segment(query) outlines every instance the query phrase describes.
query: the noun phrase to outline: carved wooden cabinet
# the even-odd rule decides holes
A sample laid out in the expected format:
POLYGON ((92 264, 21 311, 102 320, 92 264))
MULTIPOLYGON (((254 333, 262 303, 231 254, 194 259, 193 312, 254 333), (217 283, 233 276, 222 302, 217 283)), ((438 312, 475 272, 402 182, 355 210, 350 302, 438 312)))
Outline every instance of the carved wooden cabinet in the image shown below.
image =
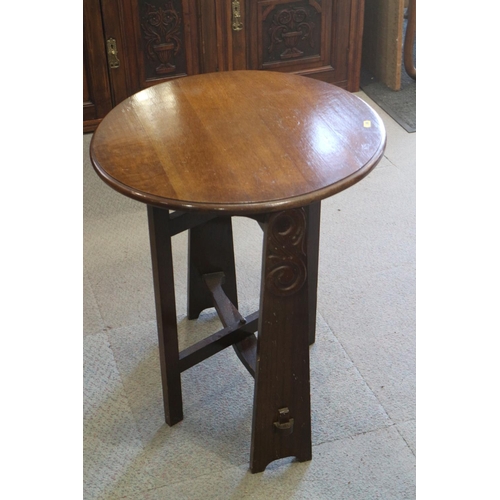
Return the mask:
POLYGON ((84 130, 93 130, 99 122, 113 107, 113 103, 109 81, 108 66, 105 48, 105 41, 102 26, 100 0, 84 0, 84 6, 83 47, 84 51, 83 64, 83 116, 84 130))
POLYGON ((359 90, 364 0, 84 0, 84 131, 92 131, 108 111, 129 95, 162 81, 198 73, 244 69, 253 69, 292 72, 327 81, 351 91, 359 90))

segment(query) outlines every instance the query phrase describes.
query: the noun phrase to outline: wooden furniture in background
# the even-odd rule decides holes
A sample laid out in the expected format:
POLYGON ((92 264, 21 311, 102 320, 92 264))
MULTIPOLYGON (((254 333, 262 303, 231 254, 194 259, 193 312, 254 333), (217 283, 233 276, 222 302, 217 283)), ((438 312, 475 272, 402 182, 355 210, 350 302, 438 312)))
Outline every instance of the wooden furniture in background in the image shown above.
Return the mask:
POLYGON ((272 71, 229 71, 203 74, 173 80, 148 88, 125 100, 108 113, 95 132, 90 147, 90 158, 98 175, 116 191, 147 204, 166 423, 173 425, 183 419, 180 373, 232 344, 255 381, 250 467, 253 472, 259 472, 276 459, 295 455, 300 462, 312 459, 308 344, 314 342, 321 200, 342 191, 365 177, 381 160, 387 139, 381 118, 365 102, 341 88, 310 78, 272 71), (254 218, 264 230, 260 309, 244 319, 238 311, 231 217, 236 215, 254 218), (203 309, 215 306, 225 328, 180 353, 178 346, 174 278, 170 237, 189 229, 188 317, 196 318, 203 309))
POLYGON ((113 103, 109 81, 108 68, 106 53, 103 49, 105 42, 102 27, 100 4, 99 0, 85 0, 83 6, 84 10, 83 43, 84 56, 83 61, 83 115, 84 131, 93 130, 104 116, 112 109, 113 103))
POLYGON ((271 70, 301 74, 332 83, 350 91, 359 91, 364 0, 84 0, 84 130, 91 131, 107 112, 127 97, 152 85, 175 78, 202 73, 247 69, 271 70))

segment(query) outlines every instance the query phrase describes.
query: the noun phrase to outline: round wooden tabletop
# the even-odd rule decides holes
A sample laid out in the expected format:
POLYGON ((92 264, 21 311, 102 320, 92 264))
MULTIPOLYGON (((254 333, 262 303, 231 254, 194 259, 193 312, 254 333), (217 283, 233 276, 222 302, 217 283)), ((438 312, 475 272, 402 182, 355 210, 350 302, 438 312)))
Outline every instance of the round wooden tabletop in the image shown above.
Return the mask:
POLYGON ((266 71, 230 71, 191 76, 156 85, 131 96, 113 109, 103 120, 93 135, 90 148, 90 156, 95 169, 105 182, 123 194, 140 201, 165 208, 187 210, 220 211, 230 214, 257 213, 297 207, 328 197, 356 183, 370 172, 381 159, 386 143, 385 127, 377 113, 357 96, 330 84, 302 76, 266 71))

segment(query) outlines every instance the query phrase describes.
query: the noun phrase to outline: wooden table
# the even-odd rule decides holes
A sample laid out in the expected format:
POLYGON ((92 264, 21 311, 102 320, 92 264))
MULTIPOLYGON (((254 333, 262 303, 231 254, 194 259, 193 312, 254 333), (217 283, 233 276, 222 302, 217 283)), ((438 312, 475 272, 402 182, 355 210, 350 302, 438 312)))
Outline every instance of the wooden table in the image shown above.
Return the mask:
POLYGON ((314 343, 319 239, 320 201, 351 186, 369 173, 382 158, 386 140, 382 119, 361 99, 339 88, 311 78, 275 72, 255 71, 235 71, 197 75, 156 85, 125 100, 106 116, 91 139, 90 154, 95 170, 108 185, 123 194, 147 204, 166 423, 173 425, 183 418, 180 373, 231 344, 255 381, 250 467, 253 473, 263 471, 271 461, 292 455, 302 462, 312 458, 309 367, 309 344, 314 343), (231 216, 246 216, 257 220, 264 232, 260 310, 243 319, 238 310, 231 216), (170 237, 189 229, 188 318, 196 318, 203 309, 215 306, 225 328, 179 353, 170 237))

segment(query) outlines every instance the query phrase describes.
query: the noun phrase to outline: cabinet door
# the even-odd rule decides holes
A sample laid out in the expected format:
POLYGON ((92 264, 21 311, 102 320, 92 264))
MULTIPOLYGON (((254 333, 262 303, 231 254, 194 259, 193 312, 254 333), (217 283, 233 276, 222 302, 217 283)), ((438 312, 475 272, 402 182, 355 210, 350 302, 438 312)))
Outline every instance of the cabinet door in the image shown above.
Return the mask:
POLYGON ((314 77, 353 90, 358 90, 356 80, 359 51, 362 33, 362 10, 363 0, 245 0, 250 3, 248 7, 250 36, 249 47, 250 60, 249 64, 252 69, 292 72, 314 77))
POLYGON ((195 0, 121 0, 121 7, 122 16, 120 20, 124 50, 127 55, 128 94, 130 95, 149 86, 174 78, 199 73, 198 30, 196 4, 195 0))
POLYGON ((111 89, 109 84, 107 61, 104 36, 103 35, 99 0, 84 0, 83 5, 83 109, 84 132, 93 130, 104 116, 112 109, 111 89))
POLYGON ((253 0, 251 11, 251 60, 252 68, 287 72, 314 69, 333 70, 331 63, 332 16, 332 2, 321 0, 253 0))

